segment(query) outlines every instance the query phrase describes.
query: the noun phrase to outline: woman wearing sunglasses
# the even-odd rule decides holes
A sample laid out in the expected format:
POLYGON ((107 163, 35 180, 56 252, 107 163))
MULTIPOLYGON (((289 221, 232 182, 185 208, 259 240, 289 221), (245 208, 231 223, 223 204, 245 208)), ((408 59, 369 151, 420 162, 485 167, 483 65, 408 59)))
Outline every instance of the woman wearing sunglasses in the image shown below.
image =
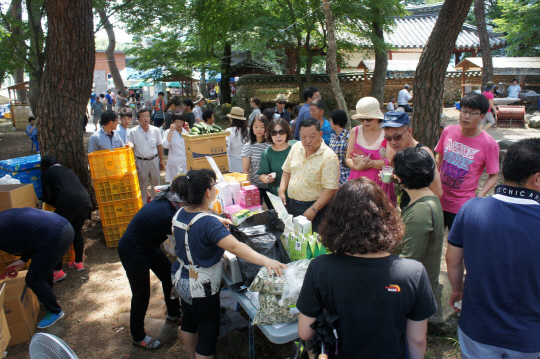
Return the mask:
POLYGON ((349 181, 362 177, 369 178, 378 184, 389 197, 393 204, 396 205, 397 201, 393 183, 387 184, 382 183, 378 175, 383 166, 388 166, 389 162, 385 157, 386 140, 384 131, 380 128, 380 124, 384 118, 378 100, 372 97, 364 97, 358 101, 356 108, 357 114, 353 115, 351 119, 359 119, 361 124, 353 129, 349 137, 349 141, 346 158, 346 164, 351 169, 349 177, 349 181))
POLYGON ((267 141, 273 144, 262 153, 258 172, 257 173, 261 181, 268 184, 268 191, 278 197, 279 188, 283 171, 282 167, 290 151, 293 144, 297 142, 296 140, 292 140, 292 132, 288 121, 287 121, 282 118, 278 118, 270 121, 266 131, 267 141))

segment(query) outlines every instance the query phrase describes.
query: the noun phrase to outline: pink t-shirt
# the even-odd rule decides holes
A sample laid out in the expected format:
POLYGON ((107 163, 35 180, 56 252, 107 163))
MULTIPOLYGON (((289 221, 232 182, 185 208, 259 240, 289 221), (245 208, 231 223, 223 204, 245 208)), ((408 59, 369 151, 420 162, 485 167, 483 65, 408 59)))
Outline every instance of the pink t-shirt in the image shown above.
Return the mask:
MULTIPOLYGON (((491 92, 487 91, 482 94, 489 100, 487 101, 492 100, 494 99, 494 94, 491 92)), ((491 106, 490 106, 487 112, 491 112, 491 106)))
POLYGON ((478 185, 479 179, 485 169, 488 174, 496 174, 499 170, 499 147, 495 140, 484 131, 477 136, 472 138, 466 137, 461 134, 461 125, 452 125, 445 128, 435 149, 443 158, 440 174, 443 192, 442 198, 440 199, 443 210, 452 213, 457 213, 464 203, 475 196, 478 185))

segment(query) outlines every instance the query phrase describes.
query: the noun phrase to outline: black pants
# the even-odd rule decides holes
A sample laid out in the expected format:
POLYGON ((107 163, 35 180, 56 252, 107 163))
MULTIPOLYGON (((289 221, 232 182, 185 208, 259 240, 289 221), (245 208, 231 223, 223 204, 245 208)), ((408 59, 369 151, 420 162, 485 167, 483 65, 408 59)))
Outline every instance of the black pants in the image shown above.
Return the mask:
MULTIPOLYGON (((303 215, 305 211, 313 205, 316 201, 303 202, 294 200, 290 198, 287 207, 287 211, 294 217, 298 216, 303 215)), ((323 218, 327 208, 327 205, 320 209, 319 209, 317 213, 312 222, 312 228, 313 232, 317 232, 320 224, 323 218)))
POLYGON ((411 106, 407 104, 408 105, 400 105, 396 106, 399 108, 400 107, 404 108, 405 112, 412 112, 412 108, 411 106))
POLYGON ((202 356, 211 356, 215 354, 215 348, 218 340, 220 329, 220 295, 218 293, 209 297, 201 298, 192 298, 192 306, 182 299, 183 318, 181 330, 185 332, 194 334, 198 333, 199 336, 195 352, 202 356))
POLYGON ((34 254, 28 272, 26 276, 25 281, 29 288, 35 293, 37 297, 50 313, 58 314, 62 311, 61 307, 57 304, 57 299, 52 289, 53 285, 53 270, 55 266, 62 258, 73 242, 74 236, 74 231, 72 225, 68 223, 63 229, 56 245, 48 248, 44 248, 34 254))
MULTIPOLYGON (((80 263, 83 261, 84 244, 84 240, 82 234, 82 228, 90 212, 91 207, 81 207, 79 208, 56 208, 55 212, 69 221, 73 228, 75 233, 75 237, 73 241, 74 248, 75 254, 75 262, 80 263)), ((54 269, 58 271, 62 269, 62 258, 58 263, 54 269)))
MULTIPOLYGON (((262 200, 264 200, 264 204, 265 202, 268 209, 268 210, 273 209, 275 208, 273 206, 268 195, 268 189, 263 188, 259 188, 260 195, 262 200)), ((262 203, 261 204, 262 206, 262 203)))
POLYGON ((164 118, 162 117, 154 117, 154 126, 156 127, 160 127, 162 126, 164 122, 164 118))
POLYGON ((152 270, 162 283, 165 302, 167 307, 168 315, 172 316, 176 316, 180 314, 180 304, 178 299, 173 300, 170 295, 172 290, 171 269, 171 263, 163 251, 159 248, 148 252, 144 257, 134 256, 128 251, 119 247, 119 256, 129 281, 132 293, 130 322, 131 334, 134 341, 138 342, 143 340, 146 335, 144 327, 144 320, 148 307, 150 296, 150 281, 149 270, 152 270))
POLYGON ((458 214, 445 211, 443 211, 444 223, 444 228, 447 228, 447 226, 449 231, 450 231, 453 224, 456 216, 458 214))

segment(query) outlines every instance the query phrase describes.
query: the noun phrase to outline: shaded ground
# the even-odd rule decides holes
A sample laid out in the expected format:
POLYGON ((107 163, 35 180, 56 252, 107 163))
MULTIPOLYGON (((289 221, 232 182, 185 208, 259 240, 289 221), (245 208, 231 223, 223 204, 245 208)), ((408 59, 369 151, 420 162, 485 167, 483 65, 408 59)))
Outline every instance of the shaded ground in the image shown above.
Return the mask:
MULTIPOLYGON (((117 250, 106 248, 98 215, 95 211, 92 221, 87 221, 84 231, 86 243, 85 256, 85 271, 79 272, 65 268, 68 275, 65 280, 55 285, 55 291, 66 315, 58 324, 44 331, 61 337, 82 359, 91 358, 187 358, 181 339, 165 344, 163 348, 156 351, 149 351, 132 346, 128 328, 121 327, 118 321, 118 314, 129 311, 131 295, 127 279, 118 257, 117 250)), ((0 159, 5 159, 30 155, 30 139, 21 131, 0 133, 0 159)), ((437 335, 428 335, 428 349, 425 358, 459 358, 459 348, 456 344, 456 338, 437 335)), ((228 349, 227 353, 216 357, 227 358, 247 358, 248 338, 248 329, 244 328, 227 337, 219 343, 219 348, 228 349)), ((269 342, 256 327, 256 338, 255 342, 256 358, 272 358, 281 359, 287 357, 291 344, 275 345, 269 342)), ((505 129, 491 128, 488 133, 496 139, 518 139, 528 137, 540 137, 540 130, 522 129, 505 129)), ((8 358, 28 358, 28 343, 8 347, 8 358)), ((147 316, 164 320, 163 303, 157 300, 152 303, 147 316)), ((454 109, 445 109, 445 113, 448 117, 446 124, 457 123, 458 112, 454 109)), ((91 133, 85 133, 84 138, 86 144, 91 133)), ((151 280, 153 284, 157 282, 157 278, 152 275, 151 280)), ((443 259, 442 270, 447 270, 443 259)), ((42 308, 39 320, 45 314, 42 308)), ((0 132, 2 132, 2 125, 0 121, 0 132)), ((485 178, 485 174, 481 181, 481 186, 485 178)))

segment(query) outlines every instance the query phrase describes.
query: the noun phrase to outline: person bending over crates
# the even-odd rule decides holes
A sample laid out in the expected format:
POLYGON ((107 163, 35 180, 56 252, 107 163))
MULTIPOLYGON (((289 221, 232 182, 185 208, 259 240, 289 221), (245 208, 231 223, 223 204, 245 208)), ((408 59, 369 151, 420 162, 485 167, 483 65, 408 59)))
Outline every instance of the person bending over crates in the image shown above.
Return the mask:
POLYGON ((28 260, 32 259, 25 281, 27 285, 36 295, 38 299, 47 309, 47 313, 37 326, 41 329, 54 325, 64 314, 52 289, 53 285, 53 270, 69 249, 74 239, 74 230, 68 220, 57 214, 50 212, 27 207, 10 209, 0 212, 0 250, 16 256, 21 256, 21 258, 8 265, 6 269, 18 271, 23 268, 28 260))
POLYGON ((150 179, 151 191, 150 196, 152 200, 155 196, 155 187, 159 185, 160 181, 160 171, 165 169, 162 139, 160 131, 157 127, 150 125, 150 109, 144 108, 138 111, 137 115, 140 125, 132 129, 129 133, 129 141, 133 144, 136 161, 136 165, 141 194, 145 196, 148 190, 149 179, 150 179))

